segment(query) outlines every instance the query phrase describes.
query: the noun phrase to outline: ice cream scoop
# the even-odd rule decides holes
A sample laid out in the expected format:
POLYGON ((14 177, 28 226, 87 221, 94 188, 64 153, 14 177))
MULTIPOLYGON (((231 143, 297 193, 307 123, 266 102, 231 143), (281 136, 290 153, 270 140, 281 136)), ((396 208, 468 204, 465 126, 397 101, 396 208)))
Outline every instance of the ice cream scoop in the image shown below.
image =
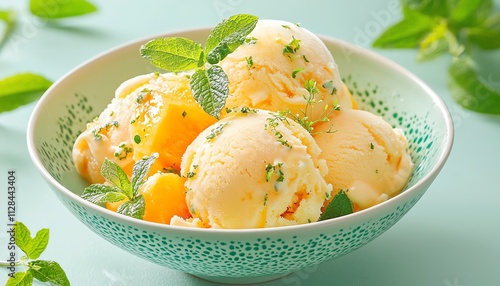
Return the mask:
MULTIPOLYGON (((181 162, 181 174, 186 177, 186 200, 191 212, 195 227, 201 224, 206 227, 235 229, 271 227, 299 224, 317 221, 321 213, 321 208, 326 198, 330 196, 332 187, 326 183, 324 177, 327 172, 326 162, 319 157, 321 151, 310 134, 295 122, 272 111, 243 108, 232 112, 223 119, 208 128, 199 135, 186 150, 181 162)), ((181 221, 170 223, 176 225, 186 225, 181 221)))
POLYGON ((350 93, 343 83, 336 64, 330 52, 320 38, 306 29, 285 21, 269 20, 259 20, 255 28, 247 37, 248 41, 239 47, 219 63, 228 76, 230 94, 227 100, 226 107, 245 106, 276 111, 282 111, 288 108, 292 114, 301 114, 306 110, 308 102, 315 101, 314 108, 308 115, 313 120, 321 117, 326 106, 331 107, 338 104, 343 108, 352 108, 352 103, 350 93), (312 97, 306 87, 306 81, 315 81, 318 90, 312 97))
POLYGON ((364 209, 384 201, 400 193, 407 183, 412 172, 413 164, 407 150, 408 145, 406 137, 400 129, 394 128, 382 118, 367 111, 350 109, 334 113, 329 122, 324 122, 315 129, 317 133, 314 137, 318 145, 322 150, 321 157, 326 160, 329 170, 325 178, 327 182, 333 184, 335 194, 342 189, 346 191, 356 210, 364 209), (332 132, 327 132, 330 128, 332 132))

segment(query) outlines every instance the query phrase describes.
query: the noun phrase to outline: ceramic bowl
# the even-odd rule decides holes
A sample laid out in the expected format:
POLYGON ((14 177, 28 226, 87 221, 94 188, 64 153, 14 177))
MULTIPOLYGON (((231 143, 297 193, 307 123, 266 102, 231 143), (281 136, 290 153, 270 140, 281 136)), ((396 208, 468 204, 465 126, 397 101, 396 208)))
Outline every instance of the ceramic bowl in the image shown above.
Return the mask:
MULTIPOLYGON (((77 173, 72 161, 71 152, 73 143, 79 133, 84 130, 85 124, 99 114, 110 101, 120 83, 132 77, 154 71, 153 67, 139 55, 139 47, 149 39, 144 39, 123 45, 98 56, 75 68, 55 83, 40 99, 30 119, 27 137, 31 159, 60 200, 78 219, 103 238, 127 251, 154 263, 187 272, 208 280, 226 283, 250 283, 266 281, 344 255, 365 245, 390 228, 415 205, 434 180, 445 163, 452 147, 453 129, 450 115, 444 103, 430 88, 412 74, 396 64, 374 53, 347 43, 326 37, 321 37, 334 56, 341 74, 361 108, 382 116, 394 126, 403 129, 409 139, 409 147, 415 168, 407 187, 401 194, 376 206, 344 217, 303 225, 261 229, 236 230, 202 229, 169 226, 134 219, 120 215, 81 199, 80 195, 87 184, 77 173)), ((202 29, 157 36, 184 36, 203 43, 210 29, 202 29)))

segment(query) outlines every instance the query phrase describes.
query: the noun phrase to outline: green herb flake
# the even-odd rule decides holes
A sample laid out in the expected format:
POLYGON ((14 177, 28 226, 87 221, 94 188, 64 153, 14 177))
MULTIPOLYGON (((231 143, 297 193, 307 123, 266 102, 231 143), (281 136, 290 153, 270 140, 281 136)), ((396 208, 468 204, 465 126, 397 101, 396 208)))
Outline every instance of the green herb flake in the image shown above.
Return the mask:
POLYGON ((292 37, 292 39, 283 49, 283 54, 290 57, 290 55, 296 54, 296 53, 299 49, 301 40, 296 39, 293 35, 292 37))
POLYGON ((370 144, 370 148, 372 151, 375 147, 373 143, 372 142, 368 143, 370 144))
POLYGON ((211 128, 210 134, 206 136, 207 141, 208 140, 211 140, 215 138, 221 134, 222 134, 224 127, 230 122, 226 122, 224 123, 218 124, 217 126, 212 129, 211 128))
POLYGON ((247 44, 255 44, 257 42, 257 38, 255 37, 246 37, 244 43, 247 44))
POLYGON ((291 29, 289 25, 282 25, 283 28, 287 29, 291 29))
POLYGON ((245 57, 247 64, 248 71, 249 70, 251 70, 253 66, 253 60, 252 56, 248 56, 250 57, 245 57))
POLYGON ((303 60, 307 63, 309 63, 310 62, 305 55, 302 55, 303 60))
POLYGON ((140 144, 141 143, 141 139, 140 135, 136 134, 133 139, 135 140, 133 141, 137 144, 140 144))
POLYGON ((182 117, 186 117, 187 116, 187 112, 185 111, 182 112, 182 117))
POLYGON ((293 78, 295 79, 298 73, 303 71, 306 69, 302 68, 295 68, 297 69, 293 70, 292 74, 292 78, 293 78))

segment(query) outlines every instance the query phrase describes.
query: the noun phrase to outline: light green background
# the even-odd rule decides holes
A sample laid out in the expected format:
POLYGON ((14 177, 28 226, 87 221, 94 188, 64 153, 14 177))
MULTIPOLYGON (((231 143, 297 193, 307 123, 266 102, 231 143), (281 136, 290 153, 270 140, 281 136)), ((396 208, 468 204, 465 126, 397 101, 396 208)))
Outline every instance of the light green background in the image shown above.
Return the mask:
MULTIPOLYGON (((421 78, 445 100, 454 119, 456 134, 454 148, 446 165, 427 193, 407 215, 390 230, 365 247, 345 256, 262 285, 429 285, 452 286, 500 285, 500 117, 479 115, 466 111, 454 103, 447 89, 447 67, 450 60, 447 56, 428 63, 416 63, 414 50, 374 50, 405 67, 421 78)), ((27 0, 1 0, 0 9, 15 8, 20 13, 21 21, 10 40, 0 49, 0 78, 20 72, 36 72, 55 80, 82 62, 112 47, 135 39, 162 33, 214 25, 224 18, 237 13, 251 13, 263 18, 270 18, 298 22, 304 27, 316 33, 331 36, 369 48, 369 43, 384 29, 401 18, 398 0, 356 1, 248 1, 240 0, 180 1, 148 0, 142 1, 94 0, 100 9, 97 13, 79 18, 67 19, 48 23, 31 17, 27 11, 27 0)), ((31 164, 26 145, 26 125, 35 104, 31 104, 0 116, 0 260, 7 257, 5 224, 6 226, 7 170, 15 169, 18 177, 17 218, 33 230, 50 227, 51 236, 48 248, 41 258, 55 260, 62 265, 73 285, 216 285, 183 273, 155 265, 129 254, 105 241, 89 230, 66 210, 31 164)), ((484 69, 485 80, 500 90, 500 54, 484 53, 480 56, 487 64, 484 69)), ((0 268, 0 284, 7 280, 7 270, 0 268)))

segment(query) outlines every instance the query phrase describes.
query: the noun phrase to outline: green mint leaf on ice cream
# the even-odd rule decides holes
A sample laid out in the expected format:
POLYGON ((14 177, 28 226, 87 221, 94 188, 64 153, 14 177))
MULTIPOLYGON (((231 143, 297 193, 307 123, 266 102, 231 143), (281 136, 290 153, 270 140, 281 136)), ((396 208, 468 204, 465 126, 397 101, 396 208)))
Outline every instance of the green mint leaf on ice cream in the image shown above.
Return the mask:
POLYGON ((204 111, 218 119, 221 111, 225 104, 229 91, 229 81, 227 76, 223 70, 217 64, 241 45, 246 42, 248 34, 250 34, 255 27, 258 21, 258 17, 246 14, 237 14, 219 23, 210 33, 208 37, 204 48, 199 44, 189 39, 176 37, 153 39, 142 46, 140 50, 140 54, 155 66, 169 72, 195 71, 191 78, 190 85, 195 99, 204 111))
POLYGON ((143 219, 145 208, 145 204, 143 196, 139 194, 139 189, 144 183, 151 166, 158 157, 158 154, 155 153, 136 162, 133 167, 131 181, 128 177, 124 170, 116 163, 106 158, 101 168, 101 175, 106 179, 107 183, 103 184, 93 184, 86 188, 81 195, 82 198, 95 204, 113 203, 117 202, 124 201, 118 208, 117 212, 125 215, 139 219, 143 219))
POLYGON ((339 217, 353 213, 353 206, 352 202, 349 198, 344 190, 340 190, 333 198, 331 202, 330 202, 321 216, 319 220, 321 221, 334 218, 339 217))

